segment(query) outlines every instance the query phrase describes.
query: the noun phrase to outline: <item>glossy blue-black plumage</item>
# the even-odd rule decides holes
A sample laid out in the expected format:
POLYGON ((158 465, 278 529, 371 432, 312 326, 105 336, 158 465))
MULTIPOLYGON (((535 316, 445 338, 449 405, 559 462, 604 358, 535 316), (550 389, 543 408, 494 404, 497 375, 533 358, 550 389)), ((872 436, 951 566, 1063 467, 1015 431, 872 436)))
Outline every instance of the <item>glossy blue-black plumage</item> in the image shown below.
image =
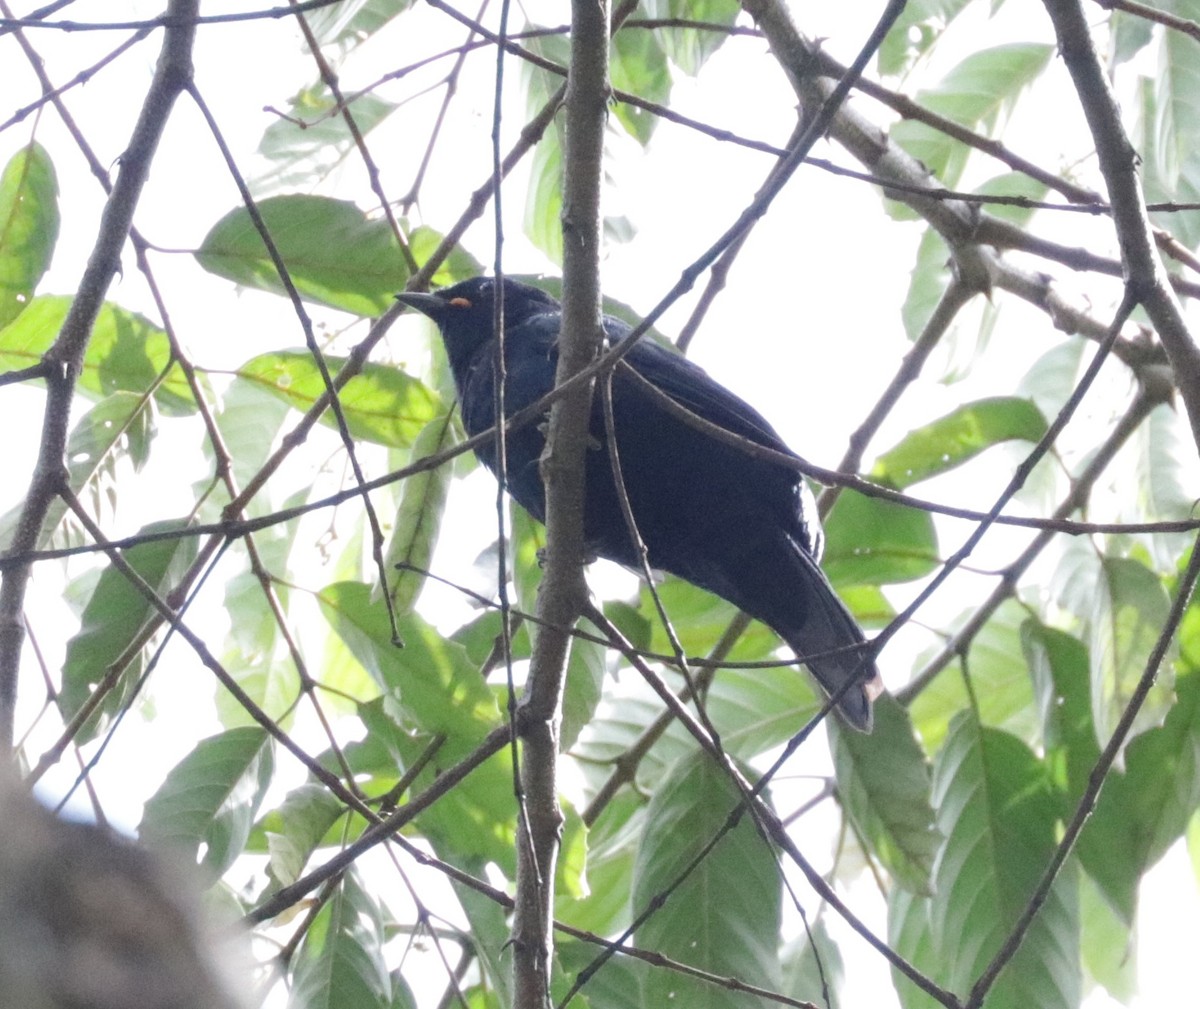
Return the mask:
MULTIPOLYGON (((623 482, 651 564, 713 592, 771 626, 803 658, 825 690, 836 695, 850 678, 857 682, 840 695, 839 708, 852 726, 868 730, 876 674, 859 628, 817 566, 822 540, 811 495, 797 471, 750 455, 675 416, 635 378, 619 367, 613 375, 613 416, 623 482)), ((474 435, 495 423, 493 311, 496 286, 491 279, 475 278, 430 295, 404 294, 399 299, 434 319, 442 333, 456 385, 465 428, 474 435)), ((504 407, 510 416, 553 389, 561 313, 559 303, 536 287, 504 280, 506 386, 504 407)), ((764 417, 687 359, 648 340, 640 340, 624 359, 640 377, 704 420, 777 452, 790 452, 764 417)), ((586 458, 585 537, 594 554, 637 569, 639 564, 617 499, 599 394, 595 396, 591 428, 595 445, 586 458)), ((538 466, 544 443, 542 426, 533 423, 509 434, 507 442, 507 485, 512 496, 535 517, 544 521, 544 490, 538 466)), ((619 319, 604 318, 608 341, 618 342, 631 331, 619 319)), ((482 463, 495 470, 494 450, 489 444, 477 450, 482 463)))

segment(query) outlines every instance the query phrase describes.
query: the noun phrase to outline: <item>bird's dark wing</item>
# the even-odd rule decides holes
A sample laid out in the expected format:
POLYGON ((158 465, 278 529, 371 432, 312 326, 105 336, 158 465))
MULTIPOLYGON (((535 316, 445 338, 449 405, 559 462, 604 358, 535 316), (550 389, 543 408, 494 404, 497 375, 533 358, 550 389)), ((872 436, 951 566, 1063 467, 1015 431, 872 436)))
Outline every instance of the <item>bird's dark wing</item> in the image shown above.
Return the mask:
MULTIPOLYGON (((625 359, 638 373, 678 403, 708 422, 763 446, 788 455, 793 454, 767 420, 749 404, 714 380, 701 368, 683 356, 643 337, 625 359)), ((606 316, 605 327, 611 340, 623 340, 630 330, 625 324, 606 316)))

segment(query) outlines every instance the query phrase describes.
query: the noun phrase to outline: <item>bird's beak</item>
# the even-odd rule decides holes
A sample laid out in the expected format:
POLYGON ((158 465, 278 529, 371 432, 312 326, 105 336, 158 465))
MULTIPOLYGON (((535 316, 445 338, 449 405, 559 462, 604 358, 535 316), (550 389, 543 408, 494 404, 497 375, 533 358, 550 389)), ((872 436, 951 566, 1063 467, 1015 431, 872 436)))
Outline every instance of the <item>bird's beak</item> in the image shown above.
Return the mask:
POLYGON ((418 311, 435 320, 444 315, 448 304, 443 298, 436 294, 417 292, 402 292, 394 296, 396 300, 405 305, 418 311))

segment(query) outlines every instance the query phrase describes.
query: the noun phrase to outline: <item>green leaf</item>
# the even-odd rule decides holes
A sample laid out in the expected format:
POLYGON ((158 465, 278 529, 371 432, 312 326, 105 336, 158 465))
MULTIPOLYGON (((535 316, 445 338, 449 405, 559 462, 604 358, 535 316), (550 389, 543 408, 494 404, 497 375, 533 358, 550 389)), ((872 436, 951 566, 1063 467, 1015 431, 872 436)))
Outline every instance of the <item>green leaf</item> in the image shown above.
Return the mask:
POLYGON ((305 16, 315 37, 322 46, 342 47, 343 52, 367 40, 398 15, 409 9, 412 0, 344 0, 338 3, 325 6, 306 12, 305 16))
MULTIPOLYGON (((944 968, 934 941, 930 912, 930 901, 901 888, 893 888, 888 897, 888 941, 892 948, 922 973, 935 978, 944 968)), ((904 1009, 941 1009, 941 1003, 914 985, 915 984, 893 966, 891 973, 896 992, 904 1009)))
POLYGON ((1113 909, 1097 885, 1085 875, 1080 878, 1081 944, 1082 963, 1089 981, 1103 986, 1113 998, 1126 1005, 1131 1004, 1137 991, 1138 953, 1133 931, 1113 909))
POLYGON ((1084 867, 1127 926, 1133 923, 1139 879, 1181 835, 1200 802, 1200 673, 1189 671, 1176 678, 1177 699, 1162 725, 1132 738, 1125 751, 1125 771, 1110 770, 1093 813, 1080 836, 1079 855, 1084 867))
POLYGON ((196 748, 169 772, 164 782, 146 804, 138 833, 142 843, 173 848, 194 859, 202 855, 200 862, 215 878, 223 873, 244 850, 257 812, 274 772, 271 744, 266 731, 256 726, 232 729, 200 741, 196 748))
POLYGON ((875 855, 901 886, 920 894, 931 894, 930 875, 940 839, 934 827, 934 815, 930 802, 930 772, 928 762, 914 734, 909 714, 886 693, 875 702, 875 726, 871 735, 850 731, 833 719, 827 725, 841 801, 875 855))
MULTIPOLYGON (((611 84, 615 90, 628 92, 661 105, 670 98, 671 78, 665 52, 657 39, 657 33, 643 30, 621 30, 615 34, 611 50, 610 69, 611 84)), ((658 116, 638 106, 619 102, 611 106, 616 118, 630 135, 644 146, 648 143, 658 121, 658 116)))
POLYGON ((910 0, 880 47, 877 57, 879 72, 885 75, 901 75, 922 55, 929 51, 944 32, 949 23, 967 6, 968 0, 910 0))
MULTIPOLYGON (((919 735, 931 752, 940 747, 955 715, 969 707, 975 708, 984 725, 1006 728, 1026 739, 1036 738, 1041 725, 1034 705, 1029 669, 1022 654, 1022 629, 1029 612, 1020 604, 1011 600, 1004 603, 972 640, 966 663, 973 690, 968 694, 957 660, 953 670, 947 669, 922 691, 911 706, 911 713, 919 735)), ((973 614, 969 609, 953 621, 952 629, 957 629, 973 614)), ((919 668, 933 655, 922 656, 919 668)))
POLYGON ((392 1009, 392 981, 383 956, 385 937, 381 909, 360 882, 354 869, 345 874, 334 893, 314 918, 291 962, 292 990, 288 1005, 296 1009, 392 1009))
MULTIPOLYGON (((65 455, 68 471, 68 484, 73 492, 86 498, 90 495, 97 503, 110 501, 117 460, 128 457, 137 472, 148 458, 150 445, 156 432, 152 414, 142 395, 119 391, 101 401, 79 419, 69 436, 65 455)), ((61 498, 56 497, 48 508, 37 546, 44 546, 57 530, 67 509, 61 498)), ((10 543, 23 507, 19 504, 0 518, 0 545, 10 543)), ((93 510, 99 514, 100 506, 93 510)))
POLYGON ((1089 776, 1100 754, 1091 712, 1088 652, 1082 642, 1068 634, 1030 619, 1021 624, 1021 646, 1035 686, 1035 693, 1042 719, 1047 761, 1058 786, 1071 803, 1077 802, 1086 789, 1089 776))
MULTIPOLYGON (((635 936, 638 945, 721 976, 730 976, 765 987, 777 988, 780 981, 778 947, 781 910, 780 875, 772 852, 746 815, 675 888, 682 872, 723 825, 740 802, 740 795, 708 755, 698 752, 677 764, 658 785, 647 812, 633 877, 633 904, 637 913, 668 894, 670 899, 640 926, 635 936)), ((705 1007, 759 1006, 758 1000, 674 972, 654 971, 646 978, 643 1005, 705 1007)))
MULTIPOLYGON (((1200 198, 1200 132, 1195 111, 1200 104, 1200 68, 1196 67, 1195 55, 1186 44, 1190 39, 1176 37, 1183 33, 1169 31, 1162 33, 1155 84, 1158 91, 1155 160, 1148 168, 1154 173, 1156 183, 1169 193, 1171 199, 1182 202, 1193 202, 1200 198)), ((1200 227, 1185 214, 1168 214, 1165 221, 1155 216, 1190 248, 1195 248, 1200 238, 1200 227)), ((1184 4, 1180 13, 1194 19, 1198 13, 1192 4, 1184 4)))
MULTIPOLYGON (((368 218, 354 203, 319 196, 283 195, 260 200, 257 208, 299 294, 309 300, 361 316, 376 317, 392 305, 395 293, 405 288, 410 272, 388 221, 368 218)), ((211 229, 195 255, 202 268, 242 285, 284 295, 285 287, 247 210, 240 206, 229 212, 211 229)))
POLYGON ((781 990, 806 999, 812 1004, 828 1009, 847 1009, 842 996, 842 988, 845 978, 845 963, 838 945, 829 934, 824 917, 819 917, 807 928, 807 935, 788 944, 781 958, 784 974, 784 983, 781 990))
POLYGON ((1090 649, 1093 716, 1098 736, 1107 739, 1121 715, 1167 618, 1170 602, 1160 579, 1144 565, 1132 559, 1105 557, 1100 562, 1100 577, 1085 589, 1092 601, 1090 649))
MULTIPOLYGON (((981 726, 969 712, 957 717, 935 762, 933 787, 938 827, 946 838, 935 867, 935 895, 929 902, 936 979, 956 991, 966 991, 999 950, 1028 901, 1054 851, 1058 805, 1049 778, 1036 756, 1019 740, 1006 733, 981 726)), ((1077 879, 1069 863, 1055 882, 1020 947, 999 976, 986 1001, 989 1009, 1026 1009, 1033 1004, 1045 1009, 1077 1009, 1081 995, 1077 879)))
POLYGON ((1044 417, 1031 401, 1016 397, 995 397, 966 404, 933 422, 911 432, 896 446, 878 458, 870 474, 873 481, 901 489, 960 466, 993 445, 1016 438, 1034 443, 1042 437, 1047 427, 1044 417))
MULTIPOLYGON (((98 314, 85 354, 76 389, 95 400, 121 391, 147 393, 153 390, 156 403, 167 414, 183 416, 195 412, 194 398, 180 367, 173 363, 169 341, 164 331, 142 316, 106 302, 98 314)), ((39 362, 58 335, 71 303, 70 297, 36 297, 13 323, 0 330, 0 372, 28 367, 39 362)))
MULTIPOLYGON (((318 83, 304 88, 291 99, 283 114, 267 127, 259 144, 258 153, 267 164, 251 179, 251 189, 257 196, 269 191, 294 190, 324 179, 344 162, 358 148, 343 115, 326 84, 318 83)), ((384 121, 399 106, 372 93, 355 96, 348 106, 360 135, 364 137, 384 121)), ((337 10, 346 4, 336 4, 325 10, 337 10)))
POLYGON ((357 583, 338 583, 325 588, 318 597, 328 622, 389 696, 404 724, 425 734, 445 734, 447 739, 441 753, 449 763, 468 752, 500 719, 495 699, 476 667, 468 659, 464 649, 447 641, 413 612, 400 616, 398 621, 403 647, 393 642, 385 606, 370 601, 370 587, 357 583))
POLYGON ((269 857, 269 875, 280 886, 290 885, 299 878, 312 854, 345 812, 342 803, 331 795, 324 786, 314 783, 307 783, 289 792, 280 806, 266 815, 255 831, 262 831, 269 857))
MULTIPOLYGON (((721 638, 738 613, 737 608, 723 599, 670 575, 655 587, 667 615, 686 654, 691 656, 706 655, 721 638)), ((768 658, 779 645, 778 635, 756 620, 743 633, 727 656, 736 661, 751 661, 768 658)), ((643 584, 639 594, 639 611, 651 624, 650 650, 662 654, 672 654, 671 643, 661 623, 649 587, 643 584)))
POLYGON ((562 263, 562 187, 563 151, 560 137, 553 128, 548 130, 534 150, 530 168, 529 186, 525 202, 524 231, 529 240, 554 263, 562 263))
MULTIPOLYGON (((59 701, 64 717, 68 720, 76 714, 107 675, 112 664, 122 655, 141 627, 157 611, 120 570, 110 565, 104 569, 82 613, 80 629, 67 643, 59 701)), ((196 555, 196 539, 190 535, 139 544, 123 551, 123 557, 130 567, 161 596, 171 589, 196 555)), ((124 667, 116 684, 76 738, 80 743, 93 737, 110 717, 125 704, 143 669, 143 659, 136 657, 124 667)), ((186 522, 165 521, 143 526, 138 535, 186 528, 186 522)))
MULTIPOLYGON (((989 133, 1003 116, 1010 112, 1021 92, 1043 72, 1054 54, 1054 47, 1041 43, 1018 42, 976 51, 967 56, 933 89, 918 92, 916 102, 964 126, 989 133)), ((970 151, 963 144, 929 125, 913 120, 903 120, 893 126, 890 132, 891 139, 924 164, 945 185, 952 188, 957 186, 970 151)))
MULTIPOLYGON (((709 57, 727 40, 727 34, 718 30, 694 29, 680 26, 656 29, 655 34, 659 43, 673 63, 690 76, 695 76, 709 57)), ((741 8, 734 0, 650 0, 644 8, 648 18, 662 18, 685 19, 708 24, 732 26, 741 8)))
MULTIPOLYGON (((446 411, 439 397, 423 383, 397 368, 368 363, 337 394, 351 435, 356 439, 397 447, 410 448, 424 428, 446 411)), ((245 363, 236 373, 239 378, 270 392, 300 411, 306 411, 326 390, 326 385, 315 361, 307 351, 281 351, 258 356, 245 363)), ((324 361, 332 378, 346 363, 346 358, 326 356, 324 361)), ((331 408, 323 414, 322 421, 330 427, 337 425, 331 408)))
POLYGON ((931 516, 924 512, 877 498, 870 498, 846 488, 839 496, 825 524, 826 540, 822 567, 833 585, 887 584, 914 580, 925 576, 937 567, 938 556, 936 535, 931 516))
POLYGON ((27 306, 39 281, 49 266, 58 235, 60 223, 57 180, 53 164, 48 153, 37 142, 32 142, 12 156, 0 177, 0 328, 12 322, 27 306))
MULTIPOLYGON (((403 482, 399 504, 385 555, 385 568, 390 579, 393 604, 399 613, 412 609, 425 582, 424 572, 428 570, 434 549, 437 543, 449 488, 453 475, 453 467, 447 464, 412 475, 403 482), (396 564, 406 565, 397 571, 396 564)), ((430 420, 413 441, 413 459, 417 460, 440 452, 456 444, 459 438, 450 412, 430 420)))

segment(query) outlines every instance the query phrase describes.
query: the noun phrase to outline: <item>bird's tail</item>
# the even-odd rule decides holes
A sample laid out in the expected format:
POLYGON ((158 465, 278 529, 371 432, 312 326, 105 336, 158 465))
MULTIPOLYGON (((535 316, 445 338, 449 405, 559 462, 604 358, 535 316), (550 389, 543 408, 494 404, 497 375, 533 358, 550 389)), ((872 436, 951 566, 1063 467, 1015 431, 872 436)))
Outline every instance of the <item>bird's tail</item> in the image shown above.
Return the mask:
POLYGON ((882 693, 883 687, 871 650, 860 628, 814 559, 799 545, 793 544, 800 564, 807 605, 799 608, 802 617, 769 622, 805 664, 824 690, 836 701, 838 709, 848 723, 860 731, 869 732, 872 725, 872 701, 882 693))

